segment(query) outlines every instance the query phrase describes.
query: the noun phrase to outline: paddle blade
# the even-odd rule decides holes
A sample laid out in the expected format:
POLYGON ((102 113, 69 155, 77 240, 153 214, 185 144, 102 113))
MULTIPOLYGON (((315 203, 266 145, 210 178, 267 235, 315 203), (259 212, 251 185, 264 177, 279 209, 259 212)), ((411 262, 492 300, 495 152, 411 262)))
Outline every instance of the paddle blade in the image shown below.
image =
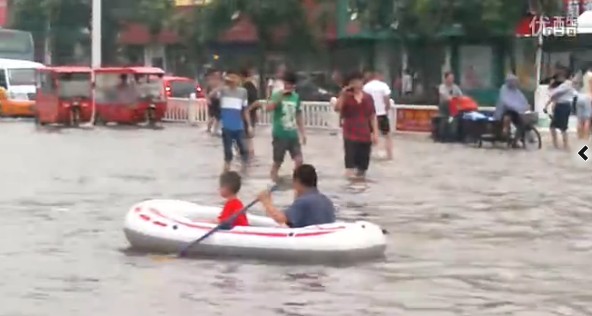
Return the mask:
MULTIPOLYGON (((186 257, 190 249, 218 231, 224 227, 231 225, 234 221, 239 215, 244 213, 258 202, 258 199, 255 199, 241 210, 235 214, 225 221, 221 223, 205 234, 201 237, 185 246, 178 254, 178 257, 186 257)), ((278 185, 274 185, 269 188, 269 192, 273 192, 278 189, 278 185)))

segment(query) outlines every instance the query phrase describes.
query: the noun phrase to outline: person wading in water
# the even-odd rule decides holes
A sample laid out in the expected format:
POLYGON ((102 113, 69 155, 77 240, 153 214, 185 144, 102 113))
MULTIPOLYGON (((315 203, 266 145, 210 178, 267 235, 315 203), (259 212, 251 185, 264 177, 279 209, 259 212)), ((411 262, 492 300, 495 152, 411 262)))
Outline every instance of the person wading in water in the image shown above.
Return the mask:
POLYGON ((286 152, 289 153, 296 167, 300 166, 303 162, 303 158, 301 146, 306 144, 306 138, 302 115, 302 107, 300 97, 295 91, 295 87, 297 79, 295 74, 291 72, 286 72, 283 78, 284 90, 273 93, 266 109, 272 113, 272 130, 273 164, 270 172, 271 180, 277 183, 279 180, 279 170, 284 160, 286 152))
POLYGON ((208 106, 208 117, 207 132, 212 134, 216 134, 219 128, 221 111, 220 106, 220 91, 223 86, 223 82, 221 72, 216 69, 210 69, 206 75, 206 86, 208 106))
POLYGON ((370 80, 364 85, 363 90, 366 93, 372 96, 375 108, 379 130, 384 139, 385 145, 386 156, 388 160, 392 160, 392 142, 390 124, 388 114, 390 110, 390 101, 391 89, 385 82, 380 79, 380 74, 374 71, 370 73, 370 80))
POLYGON ((339 112, 342 118, 343 126, 342 124, 344 143, 344 159, 346 171, 346 176, 351 179, 364 179, 369 166, 372 143, 378 143, 378 124, 373 100, 371 96, 363 91, 363 75, 357 72, 350 75, 345 82, 346 85, 341 92, 335 106, 335 110, 339 112))
POLYGON ((232 150, 233 144, 237 146, 239 151, 240 157, 242 161, 242 171, 245 172, 249 161, 249 156, 244 139, 246 131, 248 132, 250 124, 250 119, 245 110, 248 104, 248 99, 247 92, 244 88, 240 86, 240 77, 238 73, 233 71, 228 71, 225 79, 226 85, 220 91, 220 99, 223 147, 224 151, 224 172, 230 171, 231 163, 233 159, 233 152, 232 150))
POLYGON ((247 145, 250 157, 253 158, 255 153, 254 148, 253 138, 254 138, 255 127, 257 123, 257 112, 261 105, 258 101, 258 90, 255 83, 251 73, 249 69, 245 69, 241 72, 242 80, 242 87, 246 89, 248 98, 248 106, 245 110, 250 118, 250 125, 245 121, 245 128, 249 128, 246 131, 246 145, 247 145))
POLYGON ((550 88, 549 100, 543 109, 546 114, 550 105, 552 114, 550 126, 550 130, 554 147, 559 149, 557 134, 557 129, 561 132, 563 143, 563 148, 568 151, 569 147, 569 142, 568 131, 569 119, 574 98, 577 94, 571 83, 567 78, 567 69, 560 69, 555 76, 555 80, 551 83, 550 88))

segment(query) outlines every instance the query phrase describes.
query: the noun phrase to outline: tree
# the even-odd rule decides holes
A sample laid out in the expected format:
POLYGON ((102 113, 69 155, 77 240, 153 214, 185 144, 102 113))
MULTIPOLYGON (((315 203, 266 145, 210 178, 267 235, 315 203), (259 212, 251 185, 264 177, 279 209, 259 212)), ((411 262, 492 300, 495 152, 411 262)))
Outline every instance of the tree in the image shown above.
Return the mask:
POLYGON ((118 2, 122 4, 118 10, 110 13, 119 15, 120 20, 140 23, 146 25, 152 35, 156 36, 166 27, 170 24, 174 9, 173 2, 169 0, 131 0, 123 1, 119 0, 118 2))
POLYGON ((75 44, 80 38, 81 31, 90 17, 83 2, 79 0, 21 0, 14 3, 13 27, 26 30, 32 32, 38 44, 47 41, 53 51, 52 55, 56 57, 58 63, 63 62, 63 58, 70 54, 75 44))
MULTIPOLYGON (((74 46, 81 38, 85 30, 90 30, 91 12, 91 0, 18 0, 15 4, 13 27, 30 31, 34 34, 37 43, 41 43, 44 38, 49 37, 53 54, 56 58, 56 63, 68 63, 74 46)), ((172 3, 168 0, 102 0, 102 32, 103 62, 108 63, 116 63, 117 41, 117 36, 122 26, 122 22, 137 22, 146 24, 153 35, 158 34, 167 23, 172 12, 172 3)))
MULTIPOLYGON (((247 19, 255 26, 258 38, 258 48, 263 61, 269 52, 276 49, 281 49, 287 51, 297 51, 301 54, 305 52, 319 52, 321 48, 319 39, 321 22, 317 21, 311 21, 311 15, 307 13, 307 9, 301 0, 217 0, 206 6, 197 13, 197 20, 202 19, 204 22, 195 26, 200 34, 199 38, 204 42, 217 41, 220 35, 240 19, 247 19), (282 40, 278 40, 278 33, 285 36, 282 40)), ((318 21, 326 15, 320 14, 315 17, 318 21)))
POLYGON ((448 34, 453 33, 476 37, 507 35, 512 35, 516 25, 525 14, 530 11, 541 12, 548 15, 556 14, 560 8, 558 1, 549 0, 527 1, 505 0, 350 0, 350 6, 351 10, 358 13, 363 24, 368 28, 383 30, 391 30, 404 38, 410 35, 421 37, 425 39, 435 38, 448 34))
MULTIPOLYGON (((104 63, 117 63, 117 54, 118 50, 117 35, 124 28, 126 23, 133 22, 142 24, 147 26, 150 33, 153 38, 159 34, 163 29, 169 25, 173 11, 173 6, 171 0, 103 0, 102 21, 102 50, 104 63)), ((90 6, 90 0, 85 0, 90 6)))

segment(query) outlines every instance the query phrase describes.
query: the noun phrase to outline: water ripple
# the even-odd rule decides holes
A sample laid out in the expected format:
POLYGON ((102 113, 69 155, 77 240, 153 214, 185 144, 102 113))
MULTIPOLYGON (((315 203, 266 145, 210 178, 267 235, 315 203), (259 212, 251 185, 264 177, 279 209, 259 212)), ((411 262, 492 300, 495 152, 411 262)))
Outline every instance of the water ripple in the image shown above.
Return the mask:
MULTIPOLYGON (((128 207, 139 200, 158 197, 184 199, 217 206, 221 202, 216 192, 217 174, 221 169, 220 139, 191 128, 171 126, 161 132, 142 129, 96 129, 92 132, 72 130, 40 132, 25 122, 2 125, 4 150, 2 157, 0 201, 4 215, 1 225, 0 265, 4 278, 0 286, 2 297, 0 316, 93 315, 140 315, 147 316, 184 314, 217 315, 247 314, 268 315, 386 315, 461 315, 474 316, 503 315, 592 315, 592 276, 589 272, 592 259, 592 219, 589 171, 592 165, 584 166, 566 154, 548 148, 532 153, 502 149, 478 149, 457 145, 443 145, 416 138, 396 138, 395 161, 374 161, 369 176, 374 181, 362 190, 349 191, 342 178, 339 138, 325 134, 312 135, 304 151, 306 160, 316 164, 321 176, 320 186, 336 203, 340 219, 376 221, 390 232, 386 260, 351 266, 302 266, 251 261, 176 260, 161 263, 146 255, 130 252, 120 228, 128 207), (339 149, 328 155, 326 148, 332 145, 339 149)), ((257 140, 257 159, 240 195, 247 201, 268 184, 269 136, 264 133, 257 140)), ((274 198, 282 207, 290 204, 291 192, 280 192, 274 198)), ((282 174, 290 175, 288 162, 282 174)))

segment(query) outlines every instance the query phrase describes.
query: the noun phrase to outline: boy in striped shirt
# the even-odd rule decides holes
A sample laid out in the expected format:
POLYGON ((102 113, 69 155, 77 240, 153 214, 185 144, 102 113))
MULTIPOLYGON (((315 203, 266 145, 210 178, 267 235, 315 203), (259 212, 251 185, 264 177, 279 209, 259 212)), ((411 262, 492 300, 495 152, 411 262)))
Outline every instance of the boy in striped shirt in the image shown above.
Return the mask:
POLYGON ((226 85, 220 90, 220 119, 222 127, 222 136, 224 151, 224 172, 229 171, 233 157, 232 146, 236 143, 242 162, 242 171, 246 170, 249 158, 249 154, 245 142, 245 135, 251 128, 251 119, 246 110, 248 103, 248 94, 245 88, 240 86, 240 77, 238 73, 233 71, 228 71, 225 78, 226 85))

